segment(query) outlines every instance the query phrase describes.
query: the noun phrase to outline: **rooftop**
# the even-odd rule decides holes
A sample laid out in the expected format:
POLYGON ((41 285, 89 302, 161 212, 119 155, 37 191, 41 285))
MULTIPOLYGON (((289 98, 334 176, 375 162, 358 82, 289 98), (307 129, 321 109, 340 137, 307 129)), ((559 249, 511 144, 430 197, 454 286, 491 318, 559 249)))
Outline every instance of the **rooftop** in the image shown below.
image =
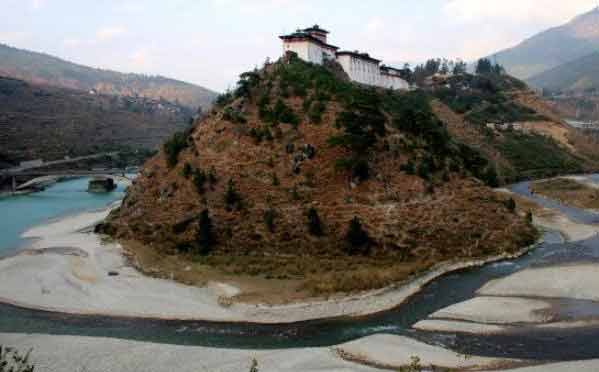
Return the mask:
POLYGON ((343 55, 349 55, 355 58, 371 61, 370 62, 380 63, 382 61, 380 60, 372 57, 367 53, 361 53, 358 51, 342 51, 335 53, 338 55, 336 56, 343 55))
POLYGON ((287 41, 310 41, 318 44, 326 48, 338 50, 339 47, 326 43, 319 39, 311 35, 304 30, 299 30, 291 34, 279 36, 280 39, 287 41))
POLYGON ((315 25, 309 28, 304 29, 303 31, 306 32, 317 32, 325 34, 329 34, 329 31, 328 31, 324 29, 320 28, 318 24, 315 24, 315 25))

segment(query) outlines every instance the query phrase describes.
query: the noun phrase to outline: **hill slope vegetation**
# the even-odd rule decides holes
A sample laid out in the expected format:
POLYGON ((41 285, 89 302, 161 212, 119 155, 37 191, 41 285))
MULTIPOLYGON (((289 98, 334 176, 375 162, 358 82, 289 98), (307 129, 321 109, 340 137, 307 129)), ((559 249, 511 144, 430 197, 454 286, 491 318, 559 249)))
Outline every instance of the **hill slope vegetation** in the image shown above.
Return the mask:
MULTIPOLYGON (((437 111, 444 108, 458 118, 462 117, 426 91, 396 92, 365 87, 349 82, 339 66, 313 66, 290 55, 280 61, 242 75, 236 91, 218 98, 216 108, 189 131, 170 138, 159 155, 148 161, 120 208, 101 229, 125 241, 136 241, 128 247, 146 246, 161 257, 144 266, 143 249, 129 248, 141 270, 157 275, 169 276, 189 284, 204 284, 192 273, 216 269, 227 275, 249 275, 291 281, 312 295, 375 288, 401 280, 441 262, 513 252, 534 239, 536 233, 523 216, 515 213, 511 203, 484 184, 495 185, 499 182, 494 161, 476 147, 459 138, 458 124, 448 124, 437 111), (163 262, 172 262, 174 256, 177 263, 161 269, 163 262)), ((551 149, 567 155, 568 151, 550 141, 551 149)), ((480 125, 468 125, 471 130, 484 134, 480 125)))

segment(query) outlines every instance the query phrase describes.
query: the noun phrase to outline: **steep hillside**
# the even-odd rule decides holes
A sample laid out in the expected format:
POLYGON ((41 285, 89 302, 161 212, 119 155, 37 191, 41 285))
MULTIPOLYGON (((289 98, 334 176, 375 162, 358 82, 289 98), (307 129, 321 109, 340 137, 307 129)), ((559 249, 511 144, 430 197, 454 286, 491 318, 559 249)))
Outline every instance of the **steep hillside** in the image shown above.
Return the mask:
POLYGON ((510 74, 521 79, 527 79, 556 67, 591 54, 599 50, 599 7, 575 18, 567 24, 547 30, 532 37, 512 48, 498 52, 492 58, 505 67, 510 74))
POLYGON ((67 155, 76 156, 128 147, 150 149, 154 149, 176 131, 185 129, 195 112, 187 108, 164 101, 156 101, 138 98, 91 94, 75 90, 32 85, 20 80, 0 77, 0 157, 14 162, 39 158, 50 160, 62 158, 67 155))
POLYGON ((290 56, 261 70, 243 74, 235 94, 220 97, 214 111, 191 130, 168 141, 160 154, 147 163, 120 208, 100 230, 113 234, 129 247, 133 262, 150 274, 174 278, 189 284, 203 284, 206 272, 219 269, 222 275, 249 275, 293 281, 277 288, 289 287, 315 294, 375 288, 398 281, 440 262, 512 252, 533 240, 535 230, 499 195, 480 182, 496 183, 495 167, 480 152, 451 136, 432 110, 428 96, 422 92, 403 93, 367 88, 348 82, 339 66, 318 67, 290 56), (149 261, 141 246, 149 247, 159 257, 149 261))
POLYGON ((195 110, 199 107, 205 109, 209 107, 216 96, 215 92, 199 86, 159 76, 148 76, 137 74, 126 74, 113 71, 97 69, 73 63, 48 55, 14 48, 0 44, 0 76, 5 76, 27 81, 36 84, 52 85, 58 87, 89 91, 94 90, 102 94, 106 94, 126 96, 139 96, 157 100, 162 99, 181 104, 195 110))
POLYGON ((599 168, 593 156, 582 152, 573 141, 574 129, 561 122, 559 116, 522 82, 506 75, 472 75, 466 74, 452 77, 439 85, 429 88, 431 94, 439 100, 433 107, 441 119, 448 124, 449 131, 460 140, 477 148, 496 163, 500 181, 508 183, 528 178, 538 178, 567 173, 573 173, 599 168))
POLYGON ((532 77, 528 80, 531 85, 537 88, 541 88, 559 92, 564 91, 577 91, 579 92, 591 90, 599 90, 599 52, 596 52, 539 74, 532 77))

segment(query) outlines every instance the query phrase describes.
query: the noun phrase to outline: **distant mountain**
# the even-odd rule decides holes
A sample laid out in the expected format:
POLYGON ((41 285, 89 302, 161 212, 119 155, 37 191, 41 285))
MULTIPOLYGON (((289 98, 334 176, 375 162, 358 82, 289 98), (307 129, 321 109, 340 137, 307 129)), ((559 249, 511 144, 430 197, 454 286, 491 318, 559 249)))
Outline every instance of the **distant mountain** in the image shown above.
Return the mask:
POLYGON ((205 109, 210 106, 217 93, 203 87, 159 76, 150 76, 128 73, 128 74, 107 70, 98 69, 76 64, 48 55, 19 49, 0 44, 0 75, 23 80, 36 84, 52 85, 58 87, 89 91, 94 89, 97 93, 127 96, 138 96, 156 99, 161 98, 187 106, 195 110, 199 107, 205 109))
POLYGON ((503 65, 510 74, 521 79, 527 79, 564 64, 591 54, 599 50, 599 7, 575 18, 567 24, 544 31, 526 40, 515 47, 501 51, 492 56, 499 63, 503 65))
POLYGON ((47 86, 37 86, 21 80, 0 77, 0 163, 8 163, 41 158, 48 160, 60 159, 66 156, 76 156, 125 148, 148 149, 156 149, 164 140, 175 132, 185 129, 196 111, 184 106, 177 105, 164 100, 152 100, 147 98, 94 94, 77 90, 47 86))
POLYGON ((550 70, 546 71, 531 78, 527 81, 534 87, 548 89, 554 91, 581 91, 599 88, 599 51, 570 62, 559 66, 550 70))

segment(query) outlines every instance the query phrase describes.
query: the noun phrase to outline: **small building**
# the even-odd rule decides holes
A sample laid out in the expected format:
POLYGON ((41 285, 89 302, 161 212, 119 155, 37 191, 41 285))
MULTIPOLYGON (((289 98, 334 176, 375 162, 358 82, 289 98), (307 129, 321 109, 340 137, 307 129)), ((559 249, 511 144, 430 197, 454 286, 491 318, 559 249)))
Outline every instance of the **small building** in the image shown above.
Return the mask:
POLYGON ((335 60, 335 54, 339 48, 327 43, 327 36, 329 32, 321 28, 317 25, 303 30, 299 29, 294 33, 287 35, 280 36, 280 38, 283 42, 284 53, 291 52, 295 53, 303 60, 316 64, 322 65, 326 59, 335 60))
POLYGON ((406 90, 410 88, 409 84, 406 80, 402 78, 402 70, 386 66, 380 66, 381 60, 372 57, 367 53, 355 51, 338 51, 339 48, 328 43, 328 38, 329 32, 321 28, 317 24, 309 28, 299 29, 291 34, 280 36, 280 38, 283 42, 283 53, 294 52, 298 57, 305 61, 316 64, 321 65, 327 60, 336 61, 340 64, 351 80, 362 84, 392 89, 399 89, 406 90))

